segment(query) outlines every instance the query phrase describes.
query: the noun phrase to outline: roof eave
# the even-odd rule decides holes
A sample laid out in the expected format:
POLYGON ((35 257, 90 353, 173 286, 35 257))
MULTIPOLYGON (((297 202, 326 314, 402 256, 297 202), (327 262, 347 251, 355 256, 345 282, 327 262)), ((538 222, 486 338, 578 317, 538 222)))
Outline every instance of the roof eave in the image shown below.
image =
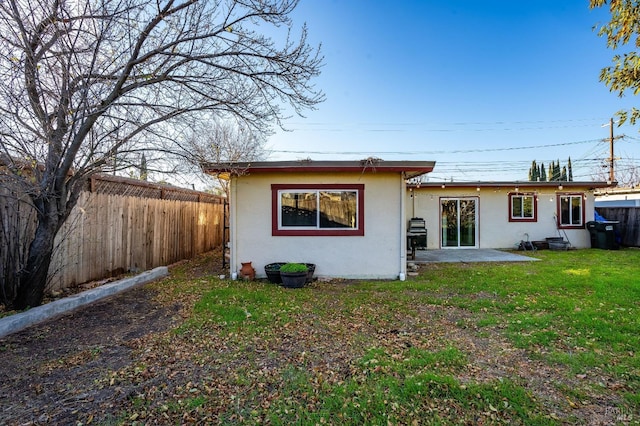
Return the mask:
POLYGON ((516 188, 520 189, 525 188, 553 188, 562 189, 576 187, 593 189, 615 187, 618 182, 590 181, 553 181, 549 182, 517 181, 479 181, 477 182, 430 182, 412 183, 407 186, 413 188, 467 188, 471 187, 476 188, 516 188))
POLYGON ((436 164, 432 161, 366 161, 296 161, 262 162, 222 163, 202 163, 201 168, 206 173, 226 179, 234 175, 239 175, 265 173, 355 173, 377 172, 404 173, 406 178, 413 178, 431 172, 436 164))

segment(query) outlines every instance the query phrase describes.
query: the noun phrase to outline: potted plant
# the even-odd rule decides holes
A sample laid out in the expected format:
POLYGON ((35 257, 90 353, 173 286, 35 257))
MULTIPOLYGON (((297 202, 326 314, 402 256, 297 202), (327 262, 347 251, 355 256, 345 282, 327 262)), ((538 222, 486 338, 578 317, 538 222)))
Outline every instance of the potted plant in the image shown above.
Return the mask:
POLYGON ((288 263, 280 266, 280 274, 282 281, 282 286, 290 288, 300 288, 304 286, 307 281, 308 273, 308 269, 305 264, 297 263, 288 263))
POLYGON ((264 269, 268 279, 270 283, 278 284, 282 283, 280 272, 280 268, 287 262, 276 262, 265 265, 264 269))
POLYGON ((315 270, 316 265, 312 263, 305 263, 305 264, 307 267, 308 272, 307 273, 307 283, 311 283, 313 281, 313 277, 315 270))

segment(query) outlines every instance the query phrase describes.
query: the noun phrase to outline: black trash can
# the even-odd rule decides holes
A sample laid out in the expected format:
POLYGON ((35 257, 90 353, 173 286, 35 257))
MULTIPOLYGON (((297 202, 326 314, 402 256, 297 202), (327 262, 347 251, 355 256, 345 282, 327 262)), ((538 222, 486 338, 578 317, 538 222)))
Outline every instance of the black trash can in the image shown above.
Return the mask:
POLYGON ((603 221, 601 222, 591 221, 587 223, 587 228, 590 233, 591 247, 610 250, 615 250, 619 248, 619 246, 616 235, 619 221, 603 221))

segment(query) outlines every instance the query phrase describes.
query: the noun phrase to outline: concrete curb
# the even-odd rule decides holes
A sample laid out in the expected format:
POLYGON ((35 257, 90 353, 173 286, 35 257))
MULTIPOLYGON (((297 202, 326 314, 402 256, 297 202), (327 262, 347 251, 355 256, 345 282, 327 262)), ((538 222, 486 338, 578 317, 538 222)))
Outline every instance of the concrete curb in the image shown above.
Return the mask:
POLYGON ((127 278, 109 283, 96 288, 79 293, 66 298, 57 300, 50 303, 33 308, 23 312, 5 317, 0 319, 0 338, 24 329, 28 327, 78 308, 85 306, 105 298, 139 285, 147 283, 168 275, 168 269, 165 265, 142 273, 136 276, 127 278))

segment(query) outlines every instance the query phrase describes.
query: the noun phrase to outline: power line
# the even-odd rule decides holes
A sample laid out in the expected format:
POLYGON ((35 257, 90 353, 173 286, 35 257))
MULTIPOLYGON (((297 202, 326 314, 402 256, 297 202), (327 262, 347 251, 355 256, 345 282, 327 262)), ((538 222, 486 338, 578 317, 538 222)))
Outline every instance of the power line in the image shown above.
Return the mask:
MULTIPOLYGON (((586 140, 536 145, 485 148, 442 150, 426 150, 414 149, 387 151, 375 151, 305 150, 270 150, 271 153, 297 154, 302 156, 317 155, 356 155, 364 157, 369 156, 410 156, 488 153, 517 151, 587 144, 594 144, 581 156, 572 158, 574 177, 593 176, 601 167, 607 167, 607 151, 601 142, 611 140, 604 138, 586 140), (584 171, 590 169, 591 173, 584 171)), ((493 176, 498 172, 520 175, 522 180, 526 180, 531 160, 495 160, 497 161, 473 162, 457 162, 438 161, 436 169, 430 174, 431 178, 447 180, 455 175, 462 177, 466 175, 493 176)), ((623 164, 622 159, 616 159, 620 171, 633 167, 632 163, 636 159, 628 158, 626 159, 631 165, 623 164)), ((621 135, 614 138, 620 142, 640 141, 639 137, 621 135)), ((558 160, 556 159, 535 159, 538 164, 549 164, 558 160)), ((459 123, 465 125, 474 123, 459 123)), ((403 123, 407 126, 412 123, 403 123)), ((466 179, 457 179, 462 182, 466 179)), ((603 119, 597 119, 600 123, 603 119)))
POLYGON ((485 131, 539 130, 584 127, 592 126, 596 123, 600 123, 609 118, 586 118, 582 119, 548 120, 493 121, 481 122, 477 121, 465 122, 452 122, 448 123, 438 122, 340 122, 288 122, 289 130, 304 131, 319 131, 342 132, 354 131, 371 132, 404 132, 410 130, 420 130, 426 132, 485 131), (482 128, 468 129, 472 126, 479 126, 482 128), (513 126, 534 125, 527 127, 515 127, 513 126), (502 126, 488 128, 485 126, 502 126))
POLYGON ((511 151, 545 148, 583 144, 597 142, 601 142, 603 139, 593 139, 590 140, 539 145, 534 145, 518 147, 494 148, 471 149, 461 150, 452 150, 448 151, 444 150, 432 151, 410 150, 402 151, 319 151, 297 150, 268 150, 272 153, 277 153, 298 154, 305 155, 309 154, 320 155, 418 155, 427 154, 431 155, 440 154, 452 154, 475 153, 511 151))

